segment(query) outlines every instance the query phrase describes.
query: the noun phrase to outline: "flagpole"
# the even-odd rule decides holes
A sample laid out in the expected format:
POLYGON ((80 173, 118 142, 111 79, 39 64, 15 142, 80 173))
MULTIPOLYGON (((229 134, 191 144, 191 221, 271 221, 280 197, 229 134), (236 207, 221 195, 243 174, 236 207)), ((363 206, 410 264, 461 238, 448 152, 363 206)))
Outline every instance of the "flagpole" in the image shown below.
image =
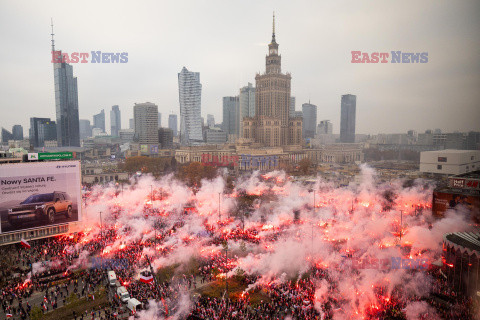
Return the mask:
POLYGON ((150 260, 148 256, 149 255, 145 255, 147 262, 150 268, 150 271, 153 277, 156 289, 157 289, 157 294, 161 293, 160 292, 157 281, 153 268, 150 262, 150 260))

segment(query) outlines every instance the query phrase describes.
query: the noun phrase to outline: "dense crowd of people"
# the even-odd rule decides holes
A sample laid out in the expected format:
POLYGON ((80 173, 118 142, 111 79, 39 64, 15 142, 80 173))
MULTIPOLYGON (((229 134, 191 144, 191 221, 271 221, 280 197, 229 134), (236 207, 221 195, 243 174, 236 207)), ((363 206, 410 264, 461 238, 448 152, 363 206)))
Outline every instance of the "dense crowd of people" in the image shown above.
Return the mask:
MULTIPOLYGON (((217 283, 235 267, 236 254, 226 252, 228 248, 218 249, 218 245, 225 244, 227 239, 253 244, 259 244, 258 232, 235 228, 228 233, 219 234, 215 226, 207 226, 208 238, 205 248, 217 248, 200 254, 196 259, 196 269, 187 273, 174 273, 161 281, 145 283, 137 280, 140 270, 150 270, 149 262, 145 256, 145 249, 154 249, 157 256, 168 256, 171 250, 164 240, 183 224, 179 222, 168 228, 160 224, 153 239, 123 242, 118 245, 118 231, 115 226, 103 227, 100 234, 79 233, 40 240, 30 241, 31 247, 23 249, 18 245, 0 247, 1 304, 4 316, 8 314, 14 319, 28 319, 34 307, 39 307, 44 314, 68 304, 71 297, 94 299, 101 287, 105 287, 108 294, 108 302, 100 309, 71 314, 71 319, 115 319, 131 313, 117 297, 106 281, 106 270, 115 270, 119 284, 127 288, 131 297, 140 301, 147 310, 152 302, 161 305, 157 316, 163 317, 180 312, 180 296, 187 294, 192 302, 187 311, 181 310, 181 317, 194 319, 331 319, 337 314, 347 312, 342 310, 343 302, 336 283, 325 268, 314 266, 300 279, 293 281, 258 282, 261 276, 244 274, 236 278, 243 288, 260 283, 250 291, 245 291, 235 297, 226 295, 219 296, 201 295, 196 294, 198 288, 217 283), (318 303, 314 295, 318 284, 322 280, 329 284, 327 289, 329 298, 318 303), (264 300, 252 301, 250 297, 260 292, 264 300), (34 295, 42 297, 34 303, 31 302, 34 295), (92 258, 98 259, 92 264, 92 258)), ((471 310, 478 307, 473 299, 458 296, 443 278, 432 273, 433 285, 431 296, 419 297, 405 294, 400 287, 387 294, 385 288, 379 287, 376 291, 376 301, 368 308, 356 305, 366 319, 393 318, 402 315, 408 303, 425 301, 431 307, 432 313, 425 312, 420 319, 432 319, 436 317, 447 319, 468 319, 472 317, 471 310)), ((270 237, 265 241, 275 241, 276 237, 270 237)), ((189 237, 182 240, 188 244, 189 237)))

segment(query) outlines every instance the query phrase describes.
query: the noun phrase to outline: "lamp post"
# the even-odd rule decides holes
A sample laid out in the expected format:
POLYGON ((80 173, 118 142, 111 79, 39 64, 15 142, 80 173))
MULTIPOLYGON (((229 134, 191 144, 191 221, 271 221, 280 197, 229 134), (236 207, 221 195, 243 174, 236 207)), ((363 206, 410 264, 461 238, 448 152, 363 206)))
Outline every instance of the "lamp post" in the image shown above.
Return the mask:
POLYGON ((228 274, 227 270, 228 262, 228 243, 226 240, 225 245, 225 281, 226 295, 227 300, 228 298, 228 274))
POLYGON ((403 218, 403 210, 400 210, 401 216, 400 231, 400 245, 401 243, 402 234, 403 218))
POLYGON ((315 195, 316 193, 314 189, 313 190, 313 199, 314 199, 313 203, 314 213, 316 212, 316 202, 315 195))
POLYGON ((219 194, 218 201, 218 208, 219 222, 221 219, 221 194, 219 191, 218 196, 219 194))
POLYGON ((311 246, 312 258, 313 256, 313 247, 314 231, 314 223, 312 219, 312 227, 311 242, 311 246))
POLYGON ((98 212, 100 213, 100 232, 101 242, 103 242, 103 228, 102 215, 102 211, 98 212))
POLYGON ((145 254, 146 259, 148 264, 149 265, 151 274, 153 277, 156 290, 155 298, 157 299, 160 292, 157 281, 157 279, 152 266, 148 257, 149 256, 145 254))

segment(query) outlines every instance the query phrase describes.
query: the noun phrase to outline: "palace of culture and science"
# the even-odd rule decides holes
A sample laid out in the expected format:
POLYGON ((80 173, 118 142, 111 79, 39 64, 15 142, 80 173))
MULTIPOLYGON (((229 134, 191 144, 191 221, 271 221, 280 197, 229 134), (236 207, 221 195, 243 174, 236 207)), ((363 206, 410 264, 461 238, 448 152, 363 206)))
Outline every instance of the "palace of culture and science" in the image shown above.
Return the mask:
POLYGON ((243 137, 266 147, 275 147, 289 145, 301 145, 302 141, 302 118, 298 117, 290 117, 289 112, 289 108, 291 92, 291 73, 282 74, 281 69, 281 55, 278 54, 278 45, 275 38, 275 17, 273 17, 273 26, 272 39, 269 45, 269 53, 266 57, 266 73, 256 75, 255 116, 244 118, 243 123, 243 137))

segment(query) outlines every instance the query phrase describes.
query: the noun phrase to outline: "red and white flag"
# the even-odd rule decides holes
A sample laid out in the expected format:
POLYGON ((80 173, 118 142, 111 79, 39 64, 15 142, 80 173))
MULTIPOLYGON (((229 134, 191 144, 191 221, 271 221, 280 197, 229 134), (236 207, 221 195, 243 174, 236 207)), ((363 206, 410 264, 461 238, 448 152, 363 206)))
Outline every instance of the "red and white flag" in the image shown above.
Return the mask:
POLYGON ((32 247, 31 246, 26 240, 22 238, 20 244, 24 247, 28 249, 32 247))
POLYGON ((168 315, 168 307, 164 299, 162 297, 161 300, 165 308, 165 314, 168 315))
POLYGON ((140 276, 139 280, 144 283, 152 283, 153 281, 154 280, 152 275, 150 274, 151 275, 146 275, 140 274, 140 276))
POLYGON ((6 315, 7 318, 11 318, 14 316, 12 314, 8 313, 6 315))

